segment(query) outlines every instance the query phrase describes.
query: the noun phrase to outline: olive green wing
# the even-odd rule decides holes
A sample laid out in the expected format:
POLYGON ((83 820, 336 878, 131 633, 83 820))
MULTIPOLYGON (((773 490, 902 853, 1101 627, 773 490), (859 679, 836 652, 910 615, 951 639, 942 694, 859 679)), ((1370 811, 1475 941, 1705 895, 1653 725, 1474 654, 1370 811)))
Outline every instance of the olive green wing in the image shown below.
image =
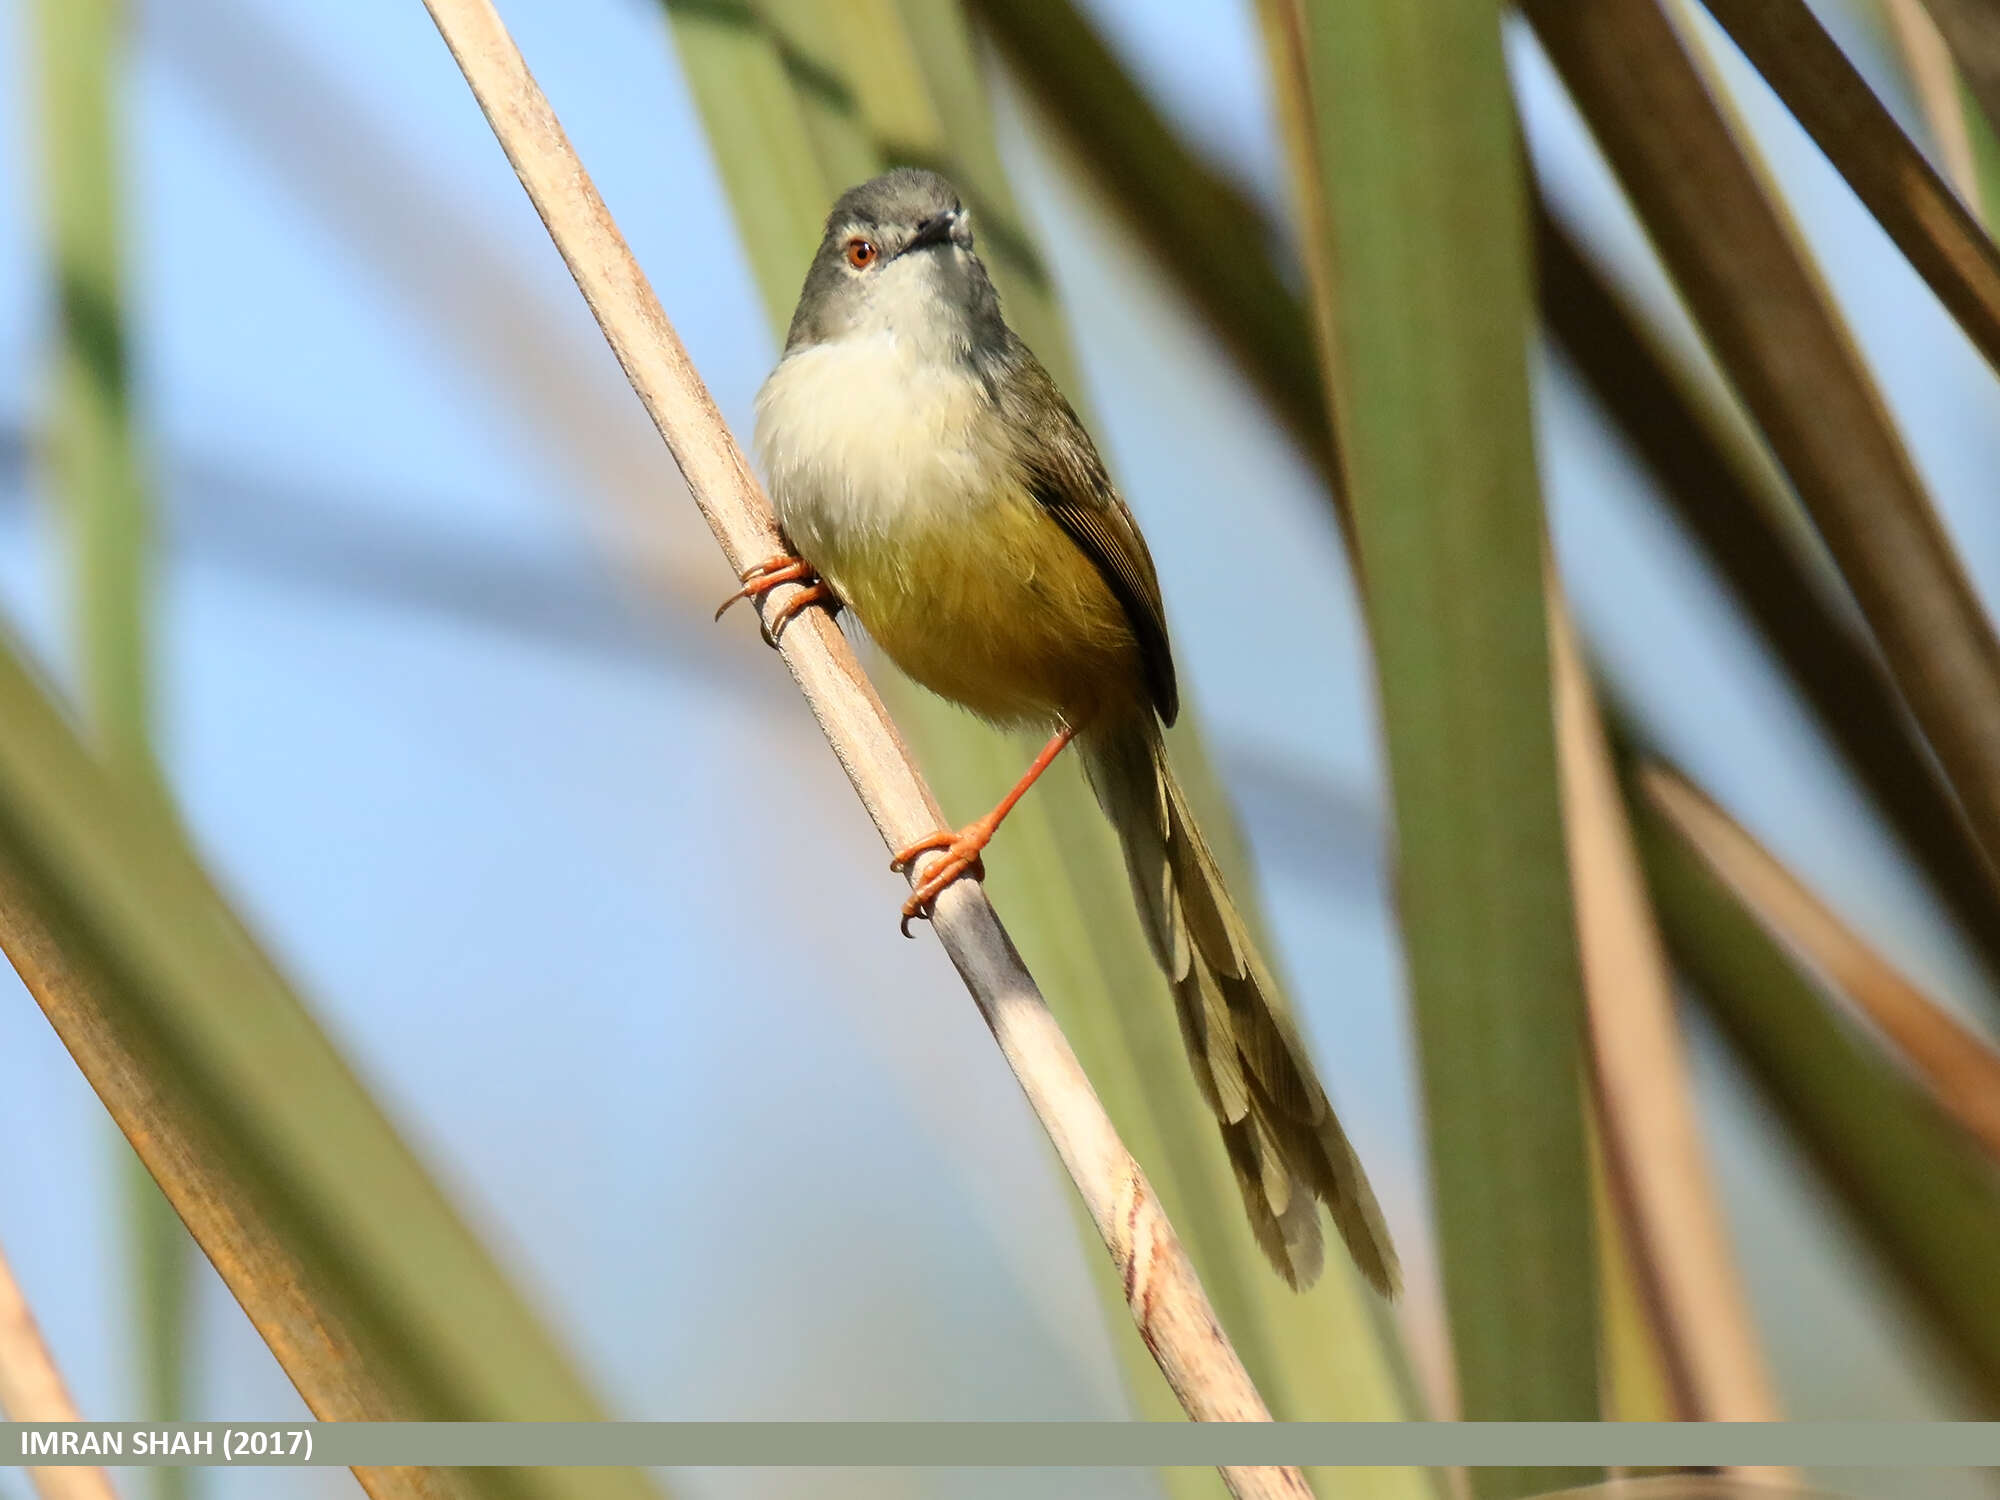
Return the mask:
POLYGON ((1041 364, 1018 342, 1013 351, 1019 362, 997 386, 1013 429, 1037 432, 1042 439, 1021 455, 1024 485, 1095 565, 1124 608, 1138 640, 1151 701, 1162 722, 1171 726, 1178 714, 1178 689, 1157 574, 1145 541, 1077 415, 1041 364))

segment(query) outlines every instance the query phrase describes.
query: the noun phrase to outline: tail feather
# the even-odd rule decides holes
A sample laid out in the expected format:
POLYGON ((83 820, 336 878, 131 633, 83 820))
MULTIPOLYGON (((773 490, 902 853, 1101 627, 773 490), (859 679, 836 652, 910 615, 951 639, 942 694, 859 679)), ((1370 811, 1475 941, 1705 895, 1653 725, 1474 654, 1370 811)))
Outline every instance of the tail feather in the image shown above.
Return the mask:
POLYGON ((1250 1107, 1249 1087, 1238 1048, 1226 1044, 1234 1033, 1234 1022, 1224 992, 1213 971, 1205 965, 1193 966, 1188 980, 1174 986, 1177 1010, 1183 1018, 1183 1033, 1196 1069, 1198 1082, 1206 1079, 1208 1102, 1225 1124, 1235 1124, 1245 1119, 1250 1107))
POLYGON ((1279 1273, 1294 1287, 1308 1287, 1321 1273, 1324 1252, 1317 1204, 1325 1202, 1357 1265, 1379 1292, 1394 1296, 1400 1282, 1396 1257, 1366 1175, 1335 1116, 1280 994, 1224 887, 1214 858, 1200 834, 1153 726, 1130 724, 1088 735, 1083 746, 1095 792, 1121 834, 1133 890, 1152 948, 1173 989, 1178 1019, 1199 1089, 1216 1117, 1256 1240, 1279 1273))

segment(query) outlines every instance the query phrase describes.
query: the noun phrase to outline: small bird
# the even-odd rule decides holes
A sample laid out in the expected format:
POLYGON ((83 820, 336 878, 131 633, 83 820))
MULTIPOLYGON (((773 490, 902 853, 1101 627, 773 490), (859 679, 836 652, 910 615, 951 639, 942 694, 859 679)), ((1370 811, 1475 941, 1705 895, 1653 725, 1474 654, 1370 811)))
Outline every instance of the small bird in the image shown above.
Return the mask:
POLYGON ((957 192, 937 173, 904 167, 848 190, 833 206, 777 365, 757 397, 756 445, 791 553, 748 569, 736 598, 761 596, 785 582, 804 585, 766 624, 771 633, 810 603, 847 607, 891 659, 917 682, 999 726, 1052 728, 1052 739, 996 809, 963 829, 935 834, 896 855, 899 871, 933 850, 943 856, 917 878, 903 910, 904 932, 953 880, 982 873, 981 854, 1005 815, 1074 738, 1099 802, 1118 831, 1149 945, 1169 981, 1195 1078, 1220 1127, 1256 1239, 1281 1276, 1297 1289, 1313 1283, 1324 1261, 1318 1204, 1324 1201, 1364 1276, 1386 1296, 1397 1290, 1398 1266, 1378 1205, 1169 764, 1161 730, 1178 714, 1178 693, 1158 580, 1145 542, 1080 421, 1048 373, 1006 323, 957 192))

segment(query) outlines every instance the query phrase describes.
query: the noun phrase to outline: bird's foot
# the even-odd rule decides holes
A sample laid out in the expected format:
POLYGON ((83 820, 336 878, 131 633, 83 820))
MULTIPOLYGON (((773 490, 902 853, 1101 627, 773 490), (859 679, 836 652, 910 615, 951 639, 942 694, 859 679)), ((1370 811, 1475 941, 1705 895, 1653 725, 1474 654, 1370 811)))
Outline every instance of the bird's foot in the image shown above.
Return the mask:
POLYGON ((909 925, 914 918, 930 918, 937 898, 949 885, 968 874, 983 880, 981 853, 1011 810, 1075 735, 1076 727, 1064 724, 1055 733, 1008 795, 988 815, 957 831, 939 830, 896 854, 891 867, 899 873, 910 869, 918 855, 941 850, 946 855, 915 886, 902 908, 901 929, 905 937, 911 936, 909 925))
POLYGON ((984 870, 981 853, 992 837, 997 821, 988 817, 957 831, 941 830, 914 843, 895 854, 890 867, 899 873, 909 870, 920 855, 941 850, 945 855, 915 885, 901 909, 900 929, 905 937, 911 937, 910 922, 920 917, 928 920, 942 891, 966 875, 983 880, 984 870))
POLYGON ((826 605, 830 611, 838 608, 838 602, 832 591, 819 577, 809 563, 792 554, 776 554, 742 573, 742 586, 716 609, 714 618, 718 620, 740 599, 758 599, 784 584, 793 583, 801 585, 800 591, 783 604, 772 618, 760 622, 765 640, 774 648, 785 625, 802 610, 816 603, 826 605))

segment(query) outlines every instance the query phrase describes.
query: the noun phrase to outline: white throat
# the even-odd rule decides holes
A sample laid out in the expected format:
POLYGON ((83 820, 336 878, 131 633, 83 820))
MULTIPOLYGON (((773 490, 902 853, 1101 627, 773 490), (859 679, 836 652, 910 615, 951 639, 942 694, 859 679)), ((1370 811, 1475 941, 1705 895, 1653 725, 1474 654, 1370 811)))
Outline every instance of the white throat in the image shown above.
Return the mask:
POLYGON ((756 445, 782 523, 796 546, 824 569, 837 573, 854 550, 882 544, 898 532, 962 523, 970 509, 990 502, 1012 465, 1004 427, 981 382, 963 363, 922 346, 930 341, 880 329, 800 349, 785 358, 764 384, 756 404, 756 445))

